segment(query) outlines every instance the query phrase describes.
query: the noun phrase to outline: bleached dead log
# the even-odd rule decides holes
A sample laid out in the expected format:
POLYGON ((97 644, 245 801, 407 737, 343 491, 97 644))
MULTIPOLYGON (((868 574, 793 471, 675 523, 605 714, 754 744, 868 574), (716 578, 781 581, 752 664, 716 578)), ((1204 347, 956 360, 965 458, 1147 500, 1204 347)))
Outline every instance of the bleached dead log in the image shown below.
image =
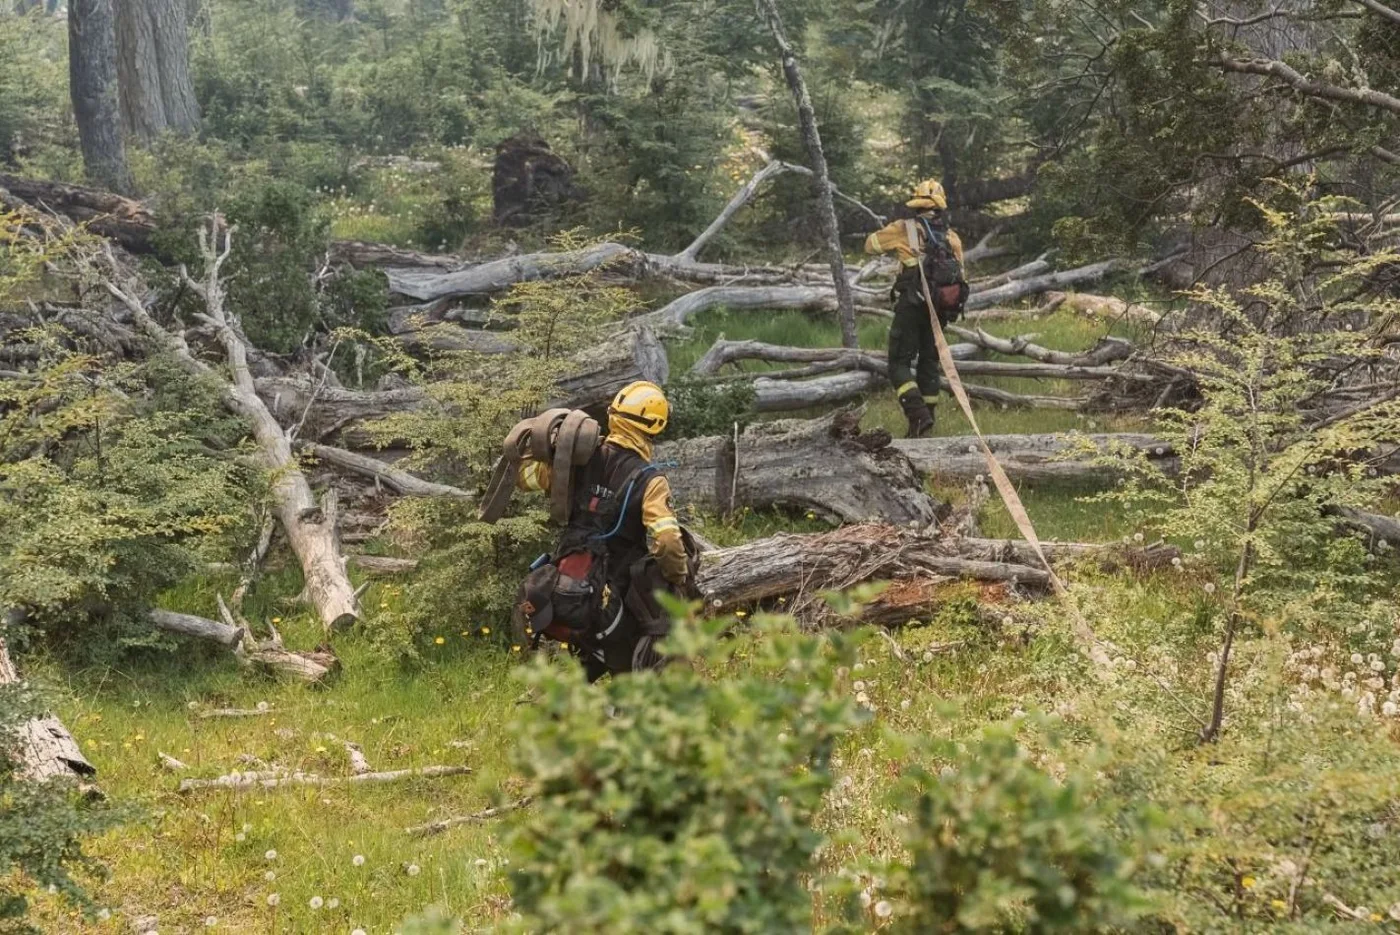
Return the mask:
POLYGON ((1070 293, 1054 291, 1046 293, 1044 305, 1048 311, 1062 306, 1090 316, 1108 320, 1125 321, 1151 326, 1160 324, 1162 317, 1160 313, 1143 305, 1126 302, 1120 298, 1082 293, 1070 293))
POLYGON ((221 622, 193 615, 156 609, 149 612, 148 616, 159 629, 172 633, 211 641, 225 647, 231 648, 241 643, 246 632, 242 627, 230 626, 221 622))
MULTIPOLYGON (((58 718, 51 714, 27 720, 14 730, 12 739, 19 764, 18 774, 23 779, 42 782, 58 777, 68 779, 90 777, 96 773, 96 768, 85 758, 77 742, 58 718)), ((10 656, 4 637, 0 633, 0 685, 11 686, 23 684, 10 656)), ((5 626, 16 625, 23 615, 14 611, 6 611, 5 626)))
POLYGON ((185 771, 189 769, 188 765, 174 757, 159 751, 157 753, 158 760, 163 768, 169 771, 176 772, 185 771))
POLYGON ((970 310, 1005 304, 1052 290, 1099 280, 1112 273, 1126 270, 1130 268, 1122 259, 1111 259, 1072 269, 1014 280, 992 288, 971 292, 966 306, 970 310))
MULTIPOLYGON (((835 293, 831 286, 809 285, 726 285, 704 288, 682 295, 661 308, 637 317, 635 321, 642 322, 664 332, 684 328, 692 316, 714 308, 745 309, 784 309, 817 311, 822 310, 829 311, 837 309, 835 293)), ((882 307, 869 308, 857 305, 857 312, 887 313, 882 307)))
POLYGON ((325 777, 314 774, 297 772, 269 777, 258 773, 232 773, 212 779, 189 778, 181 781, 178 791, 183 794, 212 789, 225 789, 234 791, 256 789, 273 789, 300 786, 322 787, 342 785, 377 784, 410 779, 438 778, 469 774, 472 768, 464 766, 429 766, 418 768, 366 773, 341 777, 325 777))
POLYGON ((473 814, 454 816, 416 826, 407 827, 404 832, 411 836, 430 836, 442 833, 463 824, 476 823, 493 819, 528 806, 532 802, 532 797, 526 796, 515 801, 499 806, 489 807, 473 814))
POLYGON ((1371 548, 1384 551, 1400 549, 1400 519, 1382 514, 1349 508, 1338 511, 1343 525, 1362 531, 1368 538, 1371 548))
MULTIPOLYGON (((985 438, 1009 476, 1026 480, 1066 480, 1110 482, 1121 475, 1112 466, 1084 458, 1068 458, 1070 452, 1078 452, 1086 439, 1104 453, 1119 445, 1142 451, 1163 473, 1174 474, 1179 468, 1179 460, 1169 444, 1149 434, 1118 433, 1085 435, 1069 434, 992 435, 985 438)), ((963 481, 987 473, 986 463, 974 436, 947 436, 928 438, 895 440, 892 445, 907 455, 919 473, 943 480, 963 481)))
MULTIPOLYGON (((832 369, 864 370, 882 374, 886 372, 886 362, 884 353, 847 348, 812 348, 775 345, 753 340, 729 341, 721 336, 691 368, 691 373, 696 376, 708 376, 718 373, 724 366, 744 360, 760 360, 770 362, 803 363, 820 363, 832 365, 832 369)), ((978 354, 978 348, 969 344, 959 344, 952 347, 953 355, 956 360, 970 360, 978 354)), ((764 374, 772 379, 775 374, 764 374)))
POLYGON ((1029 278, 1050 272, 1052 266, 1043 256, 1027 263, 997 275, 973 279, 970 284, 972 290, 984 291, 1007 283, 1016 280, 1029 278))
MULTIPOLYGON (((760 412, 783 412, 845 403, 869 393, 890 388, 884 375, 867 372, 848 372, 802 380, 771 379, 759 377, 754 380, 756 410, 760 412)), ((965 382, 964 387, 971 397, 1011 408, 1047 408, 1078 410, 1086 406, 1087 398, 1020 394, 965 382)), ((947 389, 946 381, 940 381, 942 388, 947 389)))
POLYGON ((1124 339, 1109 336, 1100 339, 1094 347, 1086 351, 1076 352, 1057 351, 1032 343, 1029 336, 1003 338, 991 335, 980 328, 968 329, 949 324, 946 330, 978 348, 1003 354, 1022 356, 1044 363, 1072 366, 1098 367, 1128 359, 1134 352, 1132 343, 1124 339))
POLYGON ((199 713, 200 719, 239 718, 268 716, 276 713, 275 709, 269 706, 250 709, 225 708, 205 710, 199 713))
POLYGON ((319 444, 308 444, 302 448, 321 461, 369 478, 397 493, 409 496, 426 497, 444 497, 457 499, 474 500, 474 496, 466 491, 450 485, 436 483, 419 478, 380 459, 341 448, 319 444))
MULTIPOLYGON (((305 574, 305 591, 327 630, 354 620, 359 613, 334 528, 326 519, 294 457, 288 434, 259 396, 248 363, 248 347, 225 311, 225 289, 220 279, 221 267, 230 254, 232 233, 217 214, 200 233, 200 248, 205 267, 202 282, 183 276, 187 287, 202 299, 206 312, 199 318, 212 328, 225 354, 231 374, 222 389, 225 406, 249 422, 263 463, 271 476, 275 512, 305 574)), ((114 278, 103 284, 131 313, 143 332, 176 355, 185 367, 206 377, 218 374, 192 354, 182 338, 163 329, 147 312, 134 281, 117 282, 121 269, 109 252, 108 262, 114 278)))
POLYGON ((337 263, 346 263, 358 269, 390 267, 441 270, 459 270, 471 265, 468 261, 455 255, 433 254, 401 248, 385 244, 357 241, 337 240, 330 243, 328 252, 330 260, 337 263))
POLYGON ((517 283, 589 272, 611 264, 633 259, 637 254, 634 250, 621 244, 605 242, 574 251, 517 255, 483 263, 464 269, 444 272, 416 267, 389 267, 384 270, 391 292, 426 302, 448 297, 491 294, 502 291, 517 283))
POLYGON ((703 554, 696 578, 697 588, 708 610, 722 610, 748 603, 784 596, 812 594, 822 590, 845 588, 865 581, 939 576, 1008 583, 1040 588, 1049 585, 1046 569, 1023 564, 963 558, 957 542, 904 528, 872 524, 847 526, 827 533, 805 535, 783 534, 703 554))
POLYGON ((407 573, 415 569, 419 563, 415 559, 359 554, 351 555, 351 562, 367 575, 373 576, 380 575, 391 575, 407 573))
POLYGON ((658 444, 654 457, 657 461, 674 463, 665 469, 676 502, 722 512, 746 506, 757 509, 781 506, 810 511, 851 523, 875 519, 890 523, 926 525, 933 521, 938 504, 922 490, 921 482, 906 458, 890 448, 887 433, 858 434, 859 413, 844 412, 813 420, 789 420, 750 425, 736 440, 730 436, 712 436, 658 444))

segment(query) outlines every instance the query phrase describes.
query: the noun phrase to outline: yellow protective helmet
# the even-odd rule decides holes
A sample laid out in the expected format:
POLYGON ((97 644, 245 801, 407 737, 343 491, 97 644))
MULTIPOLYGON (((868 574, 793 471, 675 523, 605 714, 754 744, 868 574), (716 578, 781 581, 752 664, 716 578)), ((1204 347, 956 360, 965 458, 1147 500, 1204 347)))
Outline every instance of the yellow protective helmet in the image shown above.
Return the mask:
POLYGON ((943 187, 937 179, 927 179, 915 185, 910 199, 905 203, 909 208, 926 210, 931 209, 943 210, 947 208, 946 194, 943 187))
POLYGON ((610 418, 620 418, 636 426, 645 434, 655 436, 664 430, 668 422, 670 406, 660 387, 650 381, 635 381, 618 392, 608 409, 610 418))

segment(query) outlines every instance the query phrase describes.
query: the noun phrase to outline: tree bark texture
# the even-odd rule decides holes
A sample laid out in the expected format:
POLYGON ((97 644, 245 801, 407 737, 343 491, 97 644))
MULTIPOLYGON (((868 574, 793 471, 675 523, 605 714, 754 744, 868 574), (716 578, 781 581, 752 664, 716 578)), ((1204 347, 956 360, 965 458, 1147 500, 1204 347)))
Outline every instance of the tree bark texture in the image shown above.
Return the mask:
POLYGON ((817 512, 822 516, 846 522, 878 521, 926 526, 933 522, 939 505, 922 489, 920 480, 907 458, 890 447, 887 432, 858 436, 859 413, 848 412, 813 420, 778 421, 751 425, 735 439, 731 436, 711 436, 658 444, 653 460, 669 464, 665 469, 676 503, 724 512, 743 507, 759 509, 778 506, 817 512))
POLYGON ((796 104, 801 132, 809 157, 814 177, 814 184, 838 308, 843 347, 856 347, 858 343, 853 298, 840 243, 840 232, 833 201, 832 187, 813 106, 793 49, 785 33, 779 12, 773 0, 756 0, 760 17, 765 19, 779 48, 784 74, 796 104))
MULTIPOLYGON (((112 240, 131 252, 146 253, 150 251, 150 238, 155 228, 155 219, 142 203, 108 191, 57 182, 31 179, 0 173, 0 195, 7 193, 10 197, 39 210, 52 210, 77 223, 84 223, 94 233, 112 240)), ((111 120, 119 142, 120 134, 113 96, 111 120)), ((121 157, 121 168, 125 171, 124 148, 121 157)), ((84 142, 84 159, 87 166, 87 150, 84 142)))
MULTIPOLYGON (((15 738, 21 777, 34 781, 44 781, 56 777, 87 777, 96 773, 96 769, 83 755, 76 741, 60 721, 51 714, 25 722, 17 728, 15 738)), ((19 685, 21 681, 4 640, 0 635, 0 685, 19 685)), ((21 615, 11 612, 6 614, 7 624, 21 615)))
POLYGON ((115 0, 69 0, 68 16, 70 91, 86 175, 95 183, 113 192, 129 193, 133 188, 126 160, 119 99, 117 61, 115 0))
MULTIPOLYGON (((1179 470, 1179 460, 1169 444, 1148 434, 1122 433, 1080 436, 1054 434, 988 435, 985 439, 1010 477, 1026 480, 1064 480, 1111 482, 1120 475, 1114 467, 1079 458, 1069 458, 1068 454, 1076 450, 1078 440, 1087 440, 1103 453, 1120 446, 1140 451, 1165 473, 1174 474, 1179 470)), ((964 481, 987 473, 986 463, 974 436, 949 436, 931 438, 894 440, 891 445, 907 455, 919 473, 945 480, 964 481)))
POLYGON ((198 130, 200 117, 190 74, 187 0, 118 0, 116 38, 122 121, 127 133, 146 144, 167 131, 190 135, 198 130))
POLYGON ((845 588, 865 581, 917 579, 929 576, 958 577, 1043 588, 1049 586, 1046 569, 1019 563, 966 558, 960 552, 960 541, 886 525, 862 524, 818 534, 783 534, 703 554, 695 582, 708 610, 721 610, 781 596, 803 598, 824 590, 845 588))

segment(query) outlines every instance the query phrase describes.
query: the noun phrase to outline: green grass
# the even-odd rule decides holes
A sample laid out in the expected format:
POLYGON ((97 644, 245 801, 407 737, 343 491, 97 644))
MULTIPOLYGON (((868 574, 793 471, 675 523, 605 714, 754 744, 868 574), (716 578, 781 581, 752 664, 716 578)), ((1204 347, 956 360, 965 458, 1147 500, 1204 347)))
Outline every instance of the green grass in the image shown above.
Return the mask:
MULTIPOLYGON (((47 901, 40 910, 43 931, 130 931, 134 919, 156 915, 161 932, 195 931, 210 917, 219 920, 218 931, 255 932, 385 932, 407 913, 436 902, 478 922, 500 918, 506 904, 497 825, 468 825, 429 839, 409 837, 404 828, 451 814, 475 812, 512 793, 508 725, 520 690, 510 678, 511 659, 494 640, 462 632, 460 620, 447 629, 422 671, 409 673, 383 661, 361 634, 335 640, 345 671, 324 690, 254 676, 226 657, 196 649, 125 666, 64 673, 48 670, 65 688, 61 714, 99 770, 101 787, 111 798, 138 805, 141 817, 98 840, 90 851, 111 865, 113 877, 93 891, 98 903, 114 911, 111 922, 81 924, 78 918, 47 901), (211 777, 249 768, 241 756, 330 777, 349 774, 345 748, 329 736, 359 743, 375 771, 440 764, 471 766, 472 775, 372 785, 205 791, 182 797, 175 791, 182 776, 211 777), (255 708, 262 702, 273 710, 267 716, 232 719, 199 717, 201 712, 220 707, 255 708), (188 773, 172 773, 158 765, 158 750, 188 764, 188 773), (310 909, 313 896, 339 900, 338 908, 310 909), (275 909, 266 902, 273 892, 281 898, 275 909)), ((303 610, 277 619, 289 647, 310 647, 320 640, 319 627, 303 610)), ((297 589, 285 574, 266 583, 248 604, 262 618, 297 589)), ((168 597, 167 606, 212 613, 210 584, 195 582, 168 597)), ((375 585, 365 597, 370 613, 393 604, 398 586, 375 585)))

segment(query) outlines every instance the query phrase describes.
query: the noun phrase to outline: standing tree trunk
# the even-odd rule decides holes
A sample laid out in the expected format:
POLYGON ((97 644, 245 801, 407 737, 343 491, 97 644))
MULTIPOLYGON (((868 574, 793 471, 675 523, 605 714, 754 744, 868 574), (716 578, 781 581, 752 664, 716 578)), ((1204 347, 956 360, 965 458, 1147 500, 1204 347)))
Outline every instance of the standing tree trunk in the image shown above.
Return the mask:
POLYGON ((188 11, 187 0, 120 0, 116 29, 122 122, 127 132, 146 144, 168 129, 184 135, 198 130, 200 117, 189 69, 188 11))
POLYGON ((813 106, 792 47, 787 38, 774 0, 755 0, 759 16, 767 22, 780 51, 784 73, 797 107, 801 133, 809 155, 818 201, 818 211, 821 219, 837 300, 843 347, 856 347, 858 343, 852 290, 846 275, 830 179, 813 106))
POLYGON ((126 162, 118 102, 117 62, 113 0, 70 0, 68 11, 70 74, 70 94, 77 126, 86 174, 99 187, 126 194, 131 191, 132 185, 126 162))

